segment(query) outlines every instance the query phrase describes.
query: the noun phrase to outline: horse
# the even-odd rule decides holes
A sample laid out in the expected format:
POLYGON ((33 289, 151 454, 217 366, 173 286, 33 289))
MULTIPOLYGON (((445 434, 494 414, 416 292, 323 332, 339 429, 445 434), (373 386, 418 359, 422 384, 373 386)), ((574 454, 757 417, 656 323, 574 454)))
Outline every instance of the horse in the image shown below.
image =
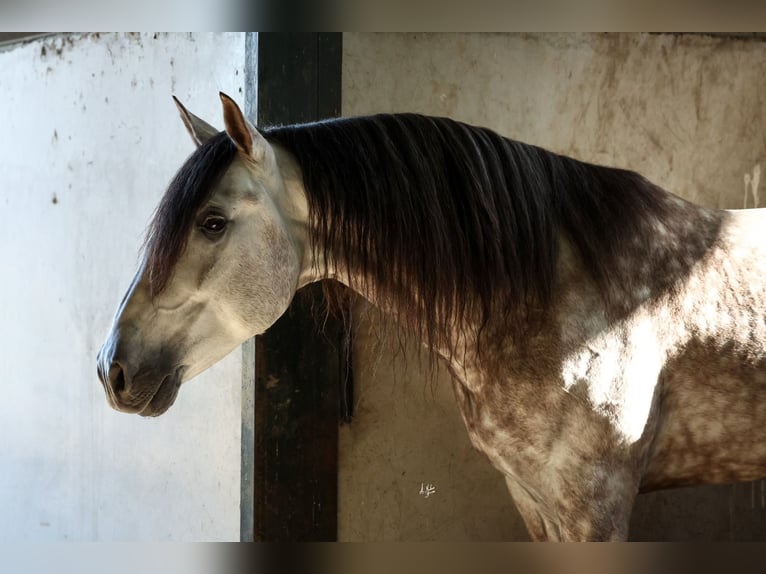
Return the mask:
POLYGON ((417 336, 443 360, 452 375, 456 400, 472 444, 499 470, 533 540, 625 540, 635 496, 661 488, 753 480, 766 475, 766 251, 764 210, 717 210, 695 205, 658 187, 633 171, 590 164, 501 136, 491 130, 448 119, 412 114, 385 114, 258 129, 247 120, 234 100, 220 93, 225 130, 219 131, 175 102, 196 149, 173 178, 149 225, 139 267, 116 313, 111 330, 97 357, 98 373, 110 405, 119 411, 157 417, 173 404, 180 386, 251 337, 264 332, 284 313, 297 290, 313 282, 341 285, 369 300, 417 336))

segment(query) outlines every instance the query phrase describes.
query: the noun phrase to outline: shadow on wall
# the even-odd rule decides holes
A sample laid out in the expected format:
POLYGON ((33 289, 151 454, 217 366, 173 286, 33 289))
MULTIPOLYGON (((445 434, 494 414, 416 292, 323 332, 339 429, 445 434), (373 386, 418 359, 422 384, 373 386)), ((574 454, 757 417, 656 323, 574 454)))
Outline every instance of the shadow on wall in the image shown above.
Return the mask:
POLYGON ((679 488, 640 495, 637 500, 631 521, 630 539, 637 541, 759 541, 766 540, 766 479, 752 482, 723 485, 679 488))

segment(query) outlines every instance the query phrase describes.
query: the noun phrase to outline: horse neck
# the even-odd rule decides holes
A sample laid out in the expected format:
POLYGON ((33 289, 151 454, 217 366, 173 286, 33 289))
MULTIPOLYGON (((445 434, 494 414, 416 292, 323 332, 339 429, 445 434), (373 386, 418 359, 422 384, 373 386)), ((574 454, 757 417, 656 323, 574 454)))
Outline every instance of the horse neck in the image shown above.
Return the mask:
MULTIPOLYGON (((607 286, 598 286, 590 275, 576 247, 563 232, 559 234, 560 249, 557 265, 557 277, 548 322, 535 334, 538 344, 556 346, 565 320, 561 321, 561 313, 570 316, 601 316, 607 321, 630 316, 649 302, 665 297, 677 286, 684 283, 719 240, 719 235, 727 217, 726 212, 704 208, 684 201, 668 193, 667 200, 671 206, 670 215, 663 221, 647 218, 640 226, 635 236, 624 248, 607 286)), ((397 316, 397 303, 380 295, 373 280, 351 272, 343 262, 333 259, 337 264, 330 269, 325 269, 323 277, 337 280, 389 315, 397 316)), ((459 357, 467 358, 470 364, 475 356, 472 336, 475 332, 468 320, 468 331, 455 331, 452 338, 434 350, 452 363, 459 357)), ((575 340, 589 337, 588 333, 573 334, 575 340)), ((506 347, 511 355, 516 346, 511 340, 506 347)))
POLYGON ((567 239, 563 238, 558 270, 558 289, 555 314, 559 322, 557 329, 569 333, 572 344, 579 344, 598 333, 608 324, 617 324, 637 316, 641 311, 671 305, 691 278, 699 274, 714 250, 721 245, 721 234, 728 219, 727 212, 700 207, 668 193, 665 198, 667 209, 662 217, 649 216, 640 221, 629 240, 622 242, 605 286, 596 286, 587 272, 578 252, 567 239))
MULTIPOLYGON (((595 285, 572 241, 561 231, 561 248, 554 306, 563 300, 587 297, 593 310, 608 316, 623 316, 630 313, 645 302, 662 294, 687 275, 697 262, 704 257, 717 238, 725 213, 703 208, 666 193, 664 197, 667 209, 657 209, 662 215, 637 214, 638 220, 634 234, 616 244, 617 255, 605 285, 595 285)), ((290 235, 302 246, 303 264, 298 287, 323 279, 333 279, 343 284, 388 314, 397 315, 397 301, 380 295, 378 287, 372 279, 355 273, 337 253, 325 253, 312 248, 309 236, 309 207, 301 170, 291 154, 275 146, 276 155, 285 185, 286 204, 291 215, 286 218, 292 230, 290 235)), ((453 338, 461 346, 469 346, 459 334, 453 338)))
POLYGON ((289 235, 302 254, 302 264, 298 288, 322 280, 334 280, 342 284, 384 311, 389 312, 394 310, 380 298, 373 282, 351 270, 345 261, 335 253, 326 253, 312 248, 310 237, 309 205, 301 169, 294 157, 288 151, 277 145, 272 144, 284 187, 284 193, 277 201, 279 210, 284 222, 288 227, 289 235))
POLYGON ((685 201, 668 193, 665 199, 668 207, 664 218, 648 217, 642 221, 635 236, 625 244, 619 258, 613 288, 617 304, 622 306, 622 311, 629 311, 646 300, 666 294, 669 289, 683 281, 706 256, 718 240, 725 218, 725 212, 705 208, 685 201))

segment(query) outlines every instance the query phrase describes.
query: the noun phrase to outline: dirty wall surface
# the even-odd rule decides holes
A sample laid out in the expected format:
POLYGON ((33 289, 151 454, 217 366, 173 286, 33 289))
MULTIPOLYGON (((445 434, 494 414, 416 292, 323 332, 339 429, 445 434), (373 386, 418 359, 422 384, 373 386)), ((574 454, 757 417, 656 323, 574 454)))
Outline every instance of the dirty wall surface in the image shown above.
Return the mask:
MULTIPOLYGON (((766 157, 764 102, 766 75, 766 45, 762 40, 682 35, 376 34, 344 34, 343 114, 347 116, 380 112, 414 112, 445 116, 494 129, 504 135, 587 161, 632 169, 672 192, 704 205, 728 209, 763 205, 751 182, 766 157)), ((382 338, 380 319, 363 304, 358 305, 354 354, 357 401, 355 421, 341 429, 340 459, 340 540, 526 540, 528 534, 505 489, 503 478, 469 442, 458 413, 445 368, 429 375, 429 357, 416 341, 404 340, 403 346, 390 326, 382 338)), ((642 540, 730 539, 745 540, 766 538, 766 488, 761 482, 681 489, 639 496, 634 512, 630 537, 642 540)))
POLYGON ((244 34, 89 34, 52 36, 0 50, 0 236, 2 268, 0 287, 0 463, 0 541, 31 540, 239 540, 240 352, 235 353, 182 388, 175 405, 161 418, 147 419, 110 410, 96 375, 95 357, 135 270, 146 224, 169 181, 193 147, 170 97, 174 93, 197 114, 221 126, 219 88, 242 100, 244 53, 244 34))

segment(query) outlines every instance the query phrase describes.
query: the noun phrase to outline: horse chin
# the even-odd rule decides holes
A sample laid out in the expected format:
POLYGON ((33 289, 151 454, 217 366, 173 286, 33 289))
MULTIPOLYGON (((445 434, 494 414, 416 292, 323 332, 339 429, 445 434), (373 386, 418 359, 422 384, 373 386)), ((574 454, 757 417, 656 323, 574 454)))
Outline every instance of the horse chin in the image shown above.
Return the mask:
POLYGON ((165 377, 152 398, 142 410, 138 414, 145 417, 156 417, 161 415, 167 411, 173 404, 177 397, 179 389, 183 379, 182 378, 183 368, 179 367, 175 372, 165 377))

